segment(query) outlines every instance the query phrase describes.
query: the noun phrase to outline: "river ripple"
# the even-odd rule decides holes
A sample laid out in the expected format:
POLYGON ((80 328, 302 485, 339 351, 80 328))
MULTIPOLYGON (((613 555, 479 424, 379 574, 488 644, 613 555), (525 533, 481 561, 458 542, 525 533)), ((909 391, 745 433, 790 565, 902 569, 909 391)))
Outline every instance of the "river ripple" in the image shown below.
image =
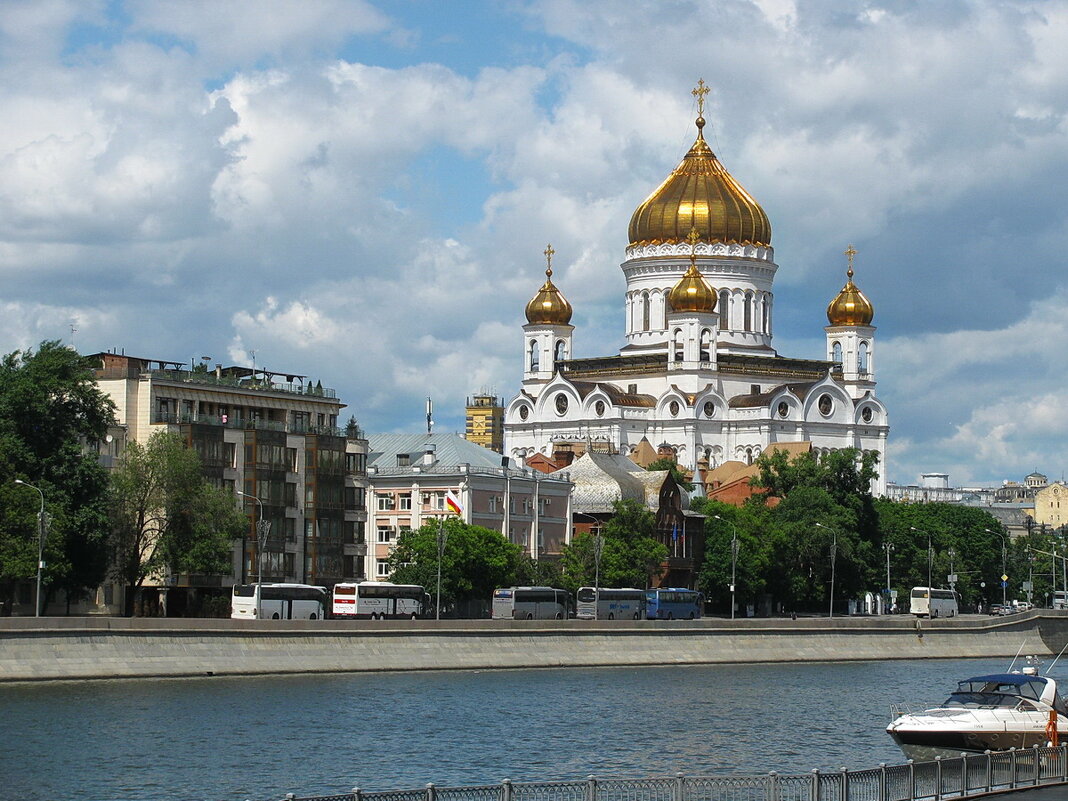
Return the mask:
POLYGON ((507 671, 488 671, 76 682, 0 686, 0 715, 6 734, 0 750, 0 797, 7 799, 98 799, 105 801, 152 799, 279 799, 286 791, 298 794, 421 787, 430 781, 445 785, 608 776, 785 772, 805 772, 811 769, 867 768, 903 760, 885 732, 890 702, 938 703, 961 677, 1005 670, 1007 659, 507 671))

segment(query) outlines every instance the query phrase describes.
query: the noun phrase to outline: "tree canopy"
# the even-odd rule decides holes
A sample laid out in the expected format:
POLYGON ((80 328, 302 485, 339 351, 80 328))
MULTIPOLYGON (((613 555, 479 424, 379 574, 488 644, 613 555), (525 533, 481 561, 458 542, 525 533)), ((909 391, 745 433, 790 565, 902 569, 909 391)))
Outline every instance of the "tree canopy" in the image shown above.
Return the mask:
POLYGON ((230 571, 233 540, 247 529, 248 521, 230 492, 212 486, 201 474, 199 457, 175 434, 157 430, 145 445, 134 442, 128 443, 119 467, 112 475, 110 498, 111 527, 108 541, 112 577, 126 585, 126 614, 131 614, 145 581, 151 577, 162 578, 168 573, 224 574, 230 571))
MULTIPOLYGON (((668 553, 667 547, 655 539, 655 520, 652 512, 635 500, 614 501, 614 514, 602 527, 600 545, 599 576, 601 587, 635 587, 644 589, 650 586, 651 579, 659 574, 662 564, 668 553)), ((597 554, 598 537, 590 532, 576 535, 562 550, 563 581, 566 588, 573 591, 582 586, 593 586, 597 578, 598 566, 597 554)))
POLYGON ((0 484, 0 609, 10 613, 16 583, 37 575, 38 517, 42 497, 27 487, 12 483, 16 477, 41 490, 50 522, 44 551, 46 596, 62 587, 70 598, 103 580, 106 567, 105 539, 107 476, 90 447, 106 438, 108 426, 114 422, 114 405, 97 387, 91 370, 74 350, 54 341, 43 342, 38 349, 12 352, 0 360, 0 474, 11 477, 0 484))
POLYGON ((655 460, 648 465, 646 469, 649 471, 659 471, 666 470, 670 472, 678 485, 688 492, 692 491, 694 487, 693 483, 688 479, 678 466, 677 461, 671 457, 662 457, 655 460))
POLYGON ((946 586, 952 574, 965 608, 1001 599, 1000 581, 1003 542, 1011 586, 1018 589, 1024 573, 1022 544, 1011 543, 997 520, 981 509, 949 504, 906 504, 871 498, 870 487, 879 463, 873 455, 845 449, 820 455, 807 453, 791 458, 784 452, 771 452, 760 457, 753 485, 765 492, 757 492, 740 508, 704 498, 695 499, 692 507, 706 515, 706 559, 699 582, 711 604, 729 611, 732 560, 731 541, 737 539, 738 548, 734 563, 738 604, 757 604, 767 600, 785 610, 827 611, 830 599, 832 570, 837 607, 867 591, 875 593, 887 589, 887 555, 891 564, 890 589, 896 590, 901 608, 906 608, 910 587, 928 585, 928 572, 933 586, 946 586))
MULTIPOLYGON (((467 524, 451 516, 441 522, 445 537, 441 568, 442 610, 461 602, 475 601, 488 602, 496 588, 515 585, 523 571, 532 569, 524 561, 521 547, 508 541, 498 532, 479 526, 467 524)), ((437 580, 439 523, 435 521, 424 524, 419 530, 402 532, 393 551, 389 556, 390 580, 397 583, 422 585, 431 594, 435 593, 437 580)))

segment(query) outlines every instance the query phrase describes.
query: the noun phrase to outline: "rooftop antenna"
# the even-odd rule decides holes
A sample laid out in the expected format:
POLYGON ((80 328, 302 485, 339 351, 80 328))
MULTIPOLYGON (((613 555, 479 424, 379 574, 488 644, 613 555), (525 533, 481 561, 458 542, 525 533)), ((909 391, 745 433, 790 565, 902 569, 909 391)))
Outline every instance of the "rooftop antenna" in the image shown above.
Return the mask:
POLYGON ((75 326, 75 322, 73 319, 70 323, 71 341, 71 348, 76 351, 75 340, 75 335, 78 329, 75 326))
POLYGON ((429 395, 426 400, 426 413, 427 431, 428 435, 432 433, 433 421, 432 417, 433 413, 433 403, 431 398, 429 395))

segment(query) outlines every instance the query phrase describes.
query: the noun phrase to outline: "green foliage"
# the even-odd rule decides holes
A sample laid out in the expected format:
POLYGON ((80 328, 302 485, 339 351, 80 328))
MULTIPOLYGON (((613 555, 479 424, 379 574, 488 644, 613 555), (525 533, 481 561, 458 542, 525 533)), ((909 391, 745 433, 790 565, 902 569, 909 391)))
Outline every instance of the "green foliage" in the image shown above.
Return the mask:
MULTIPOLYGON (((652 513, 636 500, 614 501, 614 515, 606 523, 601 533, 600 582, 601 587, 650 587, 651 579, 660 573, 662 564, 668 553, 667 547, 655 539, 655 519, 652 513)), ((597 575, 597 537, 588 533, 575 536, 569 545, 564 546, 561 560, 565 585, 571 592, 582 586, 594 586, 597 575)))
POLYGON ((14 351, 0 360, 0 475, 7 477, 0 486, 0 607, 10 608, 16 582, 36 576, 40 495, 25 486, 15 485, 11 479, 19 478, 42 490, 50 522, 45 549, 45 592, 49 595, 60 587, 72 595, 99 583, 105 571, 106 473, 86 447, 102 440, 114 418, 114 405, 98 390, 91 371, 77 352, 55 341, 42 342, 37 351, 14 351))
POLYGON ((136 442, 128 443, 120 466, 112 475, 110 498, 111 527, 108 539, 112 576, 127 585, 127 610, 129 614, 146 579, 150 577, 162 578, 166 572, 177 573, 221 574, 229 571, 232 543, 248 527, 247 518, 238 508, 231 493, 212 487, 201 474, 199 458, 177 435, 158 430, 144 446, 136 442))
MULTIPOLYGON (((516 585, 524 567, 521 547, 508 542, 499 532, 465 523, 453 516, 442 523, 446 535, 441 567, 443 609, 458 601, 489 601, 495 588, 516 585)), ((420 584, 433 595, 436 589, 438 562, 439 523, 435 521, 425 524, 416 531, 402 532, 389 559, 392 582, 409 584, 420 584)))
POLYGON ((677 484, 683 489, 690 493, 694 488, 693 483, 687 479, 678 466, 676 460, 670 457, 662 457, 648 464, 647 471, 661 471, 665 470, 670 471, 677 484))

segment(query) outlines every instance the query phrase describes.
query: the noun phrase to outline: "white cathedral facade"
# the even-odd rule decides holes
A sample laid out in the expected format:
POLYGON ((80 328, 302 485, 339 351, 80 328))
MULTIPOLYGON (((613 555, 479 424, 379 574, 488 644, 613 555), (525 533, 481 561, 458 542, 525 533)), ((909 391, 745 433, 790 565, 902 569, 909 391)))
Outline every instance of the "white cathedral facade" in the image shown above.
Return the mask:
POLYGON ((689 469, 712 468, 731 460, 750 463, 775 442, 809 442, 816 452, 852 447, 879 453, 881 474, 872 491, 882 495, 888 425, 886 409, 876 396, 874 307, 853 283, 851 246, 847 283, 827 307, 826 360, 785 358, 772 348, 774 309, 773 282, 777 269, 771 244, 771 226, 762 208, 723 167, 703 138, 703 81, 695 92, 699 101, 696 141, 679 165, 632 214, 625 260, 625 344, 617 355, 573 359, 572 307, 552 281, 552 248, 547 248, 547 280, 525 309, 523 383, 505 410, 505 453, 520 463, 537 452, 550 458, 564 445, 580 452, 588 446, 628 455, 645 438, 655 448, 670 448, 680 465, 689 469))

